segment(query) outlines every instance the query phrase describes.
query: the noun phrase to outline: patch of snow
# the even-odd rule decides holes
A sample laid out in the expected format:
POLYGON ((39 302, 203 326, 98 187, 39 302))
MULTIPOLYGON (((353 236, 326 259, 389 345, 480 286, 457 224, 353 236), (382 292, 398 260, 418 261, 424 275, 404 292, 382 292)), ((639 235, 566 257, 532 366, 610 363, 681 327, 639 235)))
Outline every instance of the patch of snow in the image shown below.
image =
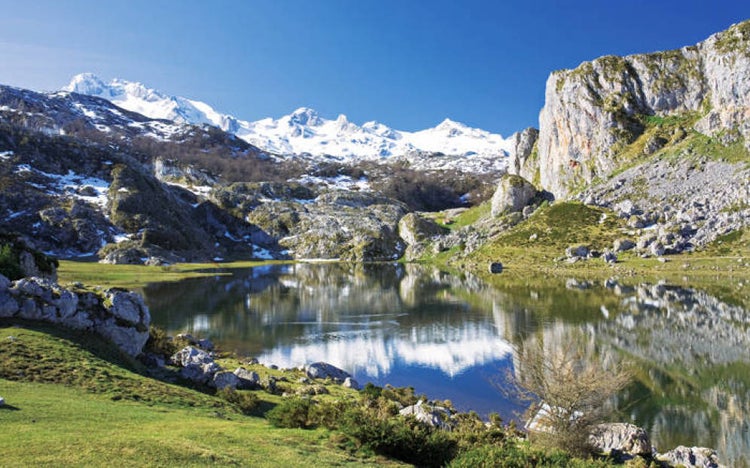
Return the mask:
POLYGON ((13 156, 14 152, 12 151, 3 151, 5 152, 0 152, 0 159, 6 160, 10 159, 13 156))
POLYGON ((253 246, 253 256, 258 259, 267 260, 272 260, 275 258, 274 257, 270 251, 266 249, 262 248, 258 246, 253 246))
POLYGON ((120 243, 131 239, 130 235, 126 233, 122 233, 124 234, 117 234, 113 236, 114 242, 116 243, 120 243))

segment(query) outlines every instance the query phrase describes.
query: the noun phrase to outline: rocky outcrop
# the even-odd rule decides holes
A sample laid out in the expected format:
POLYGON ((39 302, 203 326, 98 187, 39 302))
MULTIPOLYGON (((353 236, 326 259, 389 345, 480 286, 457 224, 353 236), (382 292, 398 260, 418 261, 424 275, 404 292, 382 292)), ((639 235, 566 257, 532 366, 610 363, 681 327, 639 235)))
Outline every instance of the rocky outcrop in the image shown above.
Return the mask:
POLYGON ((317 379, 323 379, 330 378, 337 382, 343 383, 346 379, 351 378, 351 375, 345 371, 325 362, 318 362, 309 364, 304 367, 306 375, 310 378, 317 379))
POLYGON ((491 212, 493 216, 498 216, 505 214, 520 212, 528 205, 529 205, 537 194, 536 188, 527 180, 520 176, 511 174, 505 174, 501 178, 497 188, 493 196, 491 204, 491 212))
POLYGON ((576 198, 588 204, 610 208, 633 229, 632 235, 635 242, 625 239, 616 241, 615 250, 620 251, 636 248, 641 252, 656 255, 677 253, 712 242, 716 237, 739 229, 750 224, 750 183, 750 169, 743 163, 732 163, 702 159, 697 162, 689 159, 677 160, 657 160, 645 162, 637 167, 625 170, 610 180, 582 191, 576 198), (648 191, 642 188, 648 184, 648 191))
POLYGON ((140 295, 118 289, 108 289, 99 294, 89 292, 77 293, 62 287, 45 279, 32 277, 11 282, 0 274, 0 318, 13 318, 47 322, 61 325, 69 328, 93 332, 109 340, 124 352, 134 357, 140 354, 149 337, 150 314, 140 295))
POLYGON ((419 400, 416 404, 408 406, 400 410, 399 414, 406 417, 409 416, 414 418, 418 421, 431 427, 446 429, 450 427, 449 423, 450 413, 447 409, 439 406, 434 406, 426 404, 423 400, 419 400))
POLYGON ((649 437, 645 430, 635 425, 624 423, 608 423, 595 426, 592 430, 589 436, 589 443, 599 452, 610 455, 619 454, 648 457, 652 456, 653 450, 649 437))
POLYGON ((530 127, 520 132, 515 133, 512 137, 515 149, 510 158, 507 171, 511 174, 519 175, 525 179, 533 182, 537 178, 538 170, 538 153, 536 149, 536 145, 539 135, 539 130, 530 127))
POLYGON ((427 242, 438 236, 446 234, 448 230, 440 226, 432 220, 421 216, 416 213, 408 213, 398 222, 398 230, 399 236, 403 239, 407 246, 405 256, 407 260, 412 260, 418 258, 424 251, 427 242))
MULTIPOLYGON (((574 187, 610 173, 621 163, 614 156, 644 132, 644 116, 663 116, 707 112, 695 125, 695 129, 710 136, 720 137, 727 141, 743 137, 746 146, 750 148, 750 55, 747 51, 750 43, 750 21, 746 21, 712 36, 700 44, 671 51, 622 57, 608 56, 584 63, 575 69, 552 72, 546 83, 545 104, 540 114, 540 130, 538 144, 540 180, 541 187, 559 197, 567 195, 574 187)), ((647 152, 667 142, 652 141, 647 152)))
POLYGON ((337 259, 357 261, 393 260, 403 256, 405 246, 398 234, 398 222, 408 211, 405 205, 397 201, 373 194, 342 191, 332 191, 320 195, 314 200, 269 200, 246 214, 246 219, 264 230, 278 240, 279 245, 287 249, 295 259, 337 259))
POLYGON ((658 461, 666 463, 670 466, 680 466, 688 468, 718 468, 722 466, 719 462, 718 457, 715 450, 702 447, 690 447, 680 446, 663 454, 660 454, 656 457, 658 461))

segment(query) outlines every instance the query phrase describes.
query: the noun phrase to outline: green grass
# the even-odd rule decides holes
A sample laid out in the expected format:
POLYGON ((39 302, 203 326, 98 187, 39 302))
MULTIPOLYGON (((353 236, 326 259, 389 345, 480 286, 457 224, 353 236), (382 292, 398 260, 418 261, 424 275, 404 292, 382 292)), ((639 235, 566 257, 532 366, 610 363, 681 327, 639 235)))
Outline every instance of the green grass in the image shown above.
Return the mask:
MULTIPOLYGON (((0 394, 7 400, 0 412, 3 428, 0 434, 0 450, 3 466, 101 466, 124 463, 128 466, 204 466, 210 464, 224 466, 369 466, 398 463, 379 457, 357 458, 337 446, 331 432, 323 429, 307 430, 275 429, 262 417, 245 416, 225 400, 209 394, 167 383, 142 375, 138 364, 121 355, 108 344, 96 338, 43 325, 35 325, 20 327, 0 322, 0 394)), ((281 398, 259 391, 263 409, 271 407, 281 398)))
POLYGON ((443 227, 451 230, 455 230, 474 224, 480 219, 489 215, 491 207, 491 203, 489 201, 479 205, 469 208, 458 215, 450 218, 444 212, 430 213, 436 223, 443 227))
POLYGON ((223 263, 210 263, 176 264, 168 266, 120 265, 105 264, 93 262, 82 262, 62 260, 58 269, 58 281, 62 284, 78 282, 88 286, 117 287, 129 289, 140 289, 148 283, 178 281, 189 278, 223 275, 230 275, 232 269, 253 267, 269 263, 254 261, 223 263))

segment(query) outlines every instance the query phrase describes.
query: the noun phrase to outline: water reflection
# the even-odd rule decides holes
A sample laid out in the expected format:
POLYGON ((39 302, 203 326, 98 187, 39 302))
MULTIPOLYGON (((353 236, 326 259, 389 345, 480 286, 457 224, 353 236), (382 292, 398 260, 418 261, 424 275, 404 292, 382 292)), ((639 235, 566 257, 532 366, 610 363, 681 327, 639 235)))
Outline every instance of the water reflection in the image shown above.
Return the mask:
POLYGON ((622 412, 621 418, 645 427, 659 447, 703 445, 718 448, 725 462, 737 467, 748 463, 745 453, 750 453, 750 314, 744 306, 732 304, 699 290, 663 284, 629 285, 612 280, 602 284, 575 281, 532 281, 492 289, 472 276, 461 277, 414 265, 294 264, 233 271, 234 275, 149 286, 144 292, 155 322, 173 332, 188 331, 209 336, 227 348, 286 368, 321 359, 352 372, 358 380, 411 386, 434 397, 451 399, 460 409, 473 409, 484 414, 496 410, 507 419, 523 408, 496 388, 514 367, 515 348, 539 339, 551 353, 573 334, 586 337, 583 343, 592 365, 611 366, 623 360, 637 363, 637 380, 615 402, 622 412))

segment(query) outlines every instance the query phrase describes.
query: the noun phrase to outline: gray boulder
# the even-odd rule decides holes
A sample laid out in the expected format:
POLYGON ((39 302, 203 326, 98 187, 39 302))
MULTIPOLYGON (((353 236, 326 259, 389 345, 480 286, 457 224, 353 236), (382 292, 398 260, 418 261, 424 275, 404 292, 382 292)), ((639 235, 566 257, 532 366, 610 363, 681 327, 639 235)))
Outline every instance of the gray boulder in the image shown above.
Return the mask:
POLYGON ((228 371, 219 371, 214 374, 212 381, 213 386, 219 390, 227 388, 236 389, 239 387, 240 381, 239 377, 233 373, 228 371))
POLYGON ((616 239, 613 244, 613 250, 616 252, 621 252, 631 250, 636 247, 636 243, 631 240, 627 239, 616 239))
POLYGON ((94 324, 94 331, 110 341, 123 351, 132 356, 136 356, 140 354, 149 337, 148 322, 143 323, 139 321, 139 327, 129 326, 121 326, 116 318, 111 317, 103 321, 98 322, 94 324))
POLYGON ((0 317, 5 318, 13 317, 19 310, 19 306, 17 302, 11 295, 4 291, 0 292, 0 317))
POLYGON ((1 274, 0 275, 0 291, 5 291, 11 286, 11 282, 8 278, 1 274))
POLYGON ((678 447, 663 454, 660 454, 656 457, 658 461, 665 462, 672 466, 683 466, 686 468, 700 467, 701 468, 717 468, 721 466, 716 451, 710 448, 677 446, 678 447))
POLYGON ((618 259, 617 260, 617 256, 614 252, 607 250, 602 254, 602 258, 605 263, 612 264, 616 263, 618 259))
POLYGON ((402 416, 412 416, 417 420, 429 426, 439 428, 444 428, 448 426, 447 421, 450 415, 447 409, 440 407, 426 405, 423 400, 419 400, 415 405, 408 406, 400 410, 399 413, 402 416))
POLYGON ((577 246, 571 246, 566 248, 565 253, 566 257, 571 258, 585 258, 589 255, 590 251, 589 247, 584 245, 579 245, 577 246))
POLYGON ((344 382, 347 378, 351 378, 351 375, 344 371, 330 364, 323 362, 317 362, 305 366, 305 371, 307 376, 314 379, 316 378, 321 379, 330 378, 338 382, 344 382))
POLYGON ((491 262, 489 266, 489 272, 492 274, 497 274, 502 273, 503 269, 503 264, 500 262, 491 262))
POLYGON ((171 357, 171 361, 175 364, 182 367, 181 372, 181 376, 186 379, 199 383, 205 384, 213 380, 214 375, 222 369, 208 353, 204 351, 191 346, 187 346, 171 357))
POLYGON ((145 321, 150 322, 150 313, 141 296, 135 293, 117 289, 105 290, 105 303, 107 308, 114 317, 119 320, 129 324, 135 325, 145 321))
POLYGON ((607 454, 619 453, 634 456, 652 456, 653 449, 648 435, 645 430, 635 425, 624 423, 607 423, 595 426, 589 436, 589 442, 597 451, 607 454))
POLYGON ((399 235, 407 245, 412 246, 439 235, 445 234, 447 230, 440 226, 432 220, 424 218, 415 213, 408 213, 398 222, 398 231, 399 235))
POLYGON ((238 377, 239 381, 237 385, 237 389, 255 389, 260 387, 260 380, 259 376, 256 372, 250 371, 239 366, 233 373, 238 377))
POLYGON ((346 388, 350 388, 356 390, 360 390, 361 388, 360 384, 354 379, 350 377, 347 377, 342 384, 342 386, 346 388))
POLYGON ((491 212, 492 216, 497 216, 508 213, 521 212, 533 199, 537 193, 536 188, 528 181, 521 176, 509 174, 505 174, 501 179, 493 196, 491 204, 491 212))

